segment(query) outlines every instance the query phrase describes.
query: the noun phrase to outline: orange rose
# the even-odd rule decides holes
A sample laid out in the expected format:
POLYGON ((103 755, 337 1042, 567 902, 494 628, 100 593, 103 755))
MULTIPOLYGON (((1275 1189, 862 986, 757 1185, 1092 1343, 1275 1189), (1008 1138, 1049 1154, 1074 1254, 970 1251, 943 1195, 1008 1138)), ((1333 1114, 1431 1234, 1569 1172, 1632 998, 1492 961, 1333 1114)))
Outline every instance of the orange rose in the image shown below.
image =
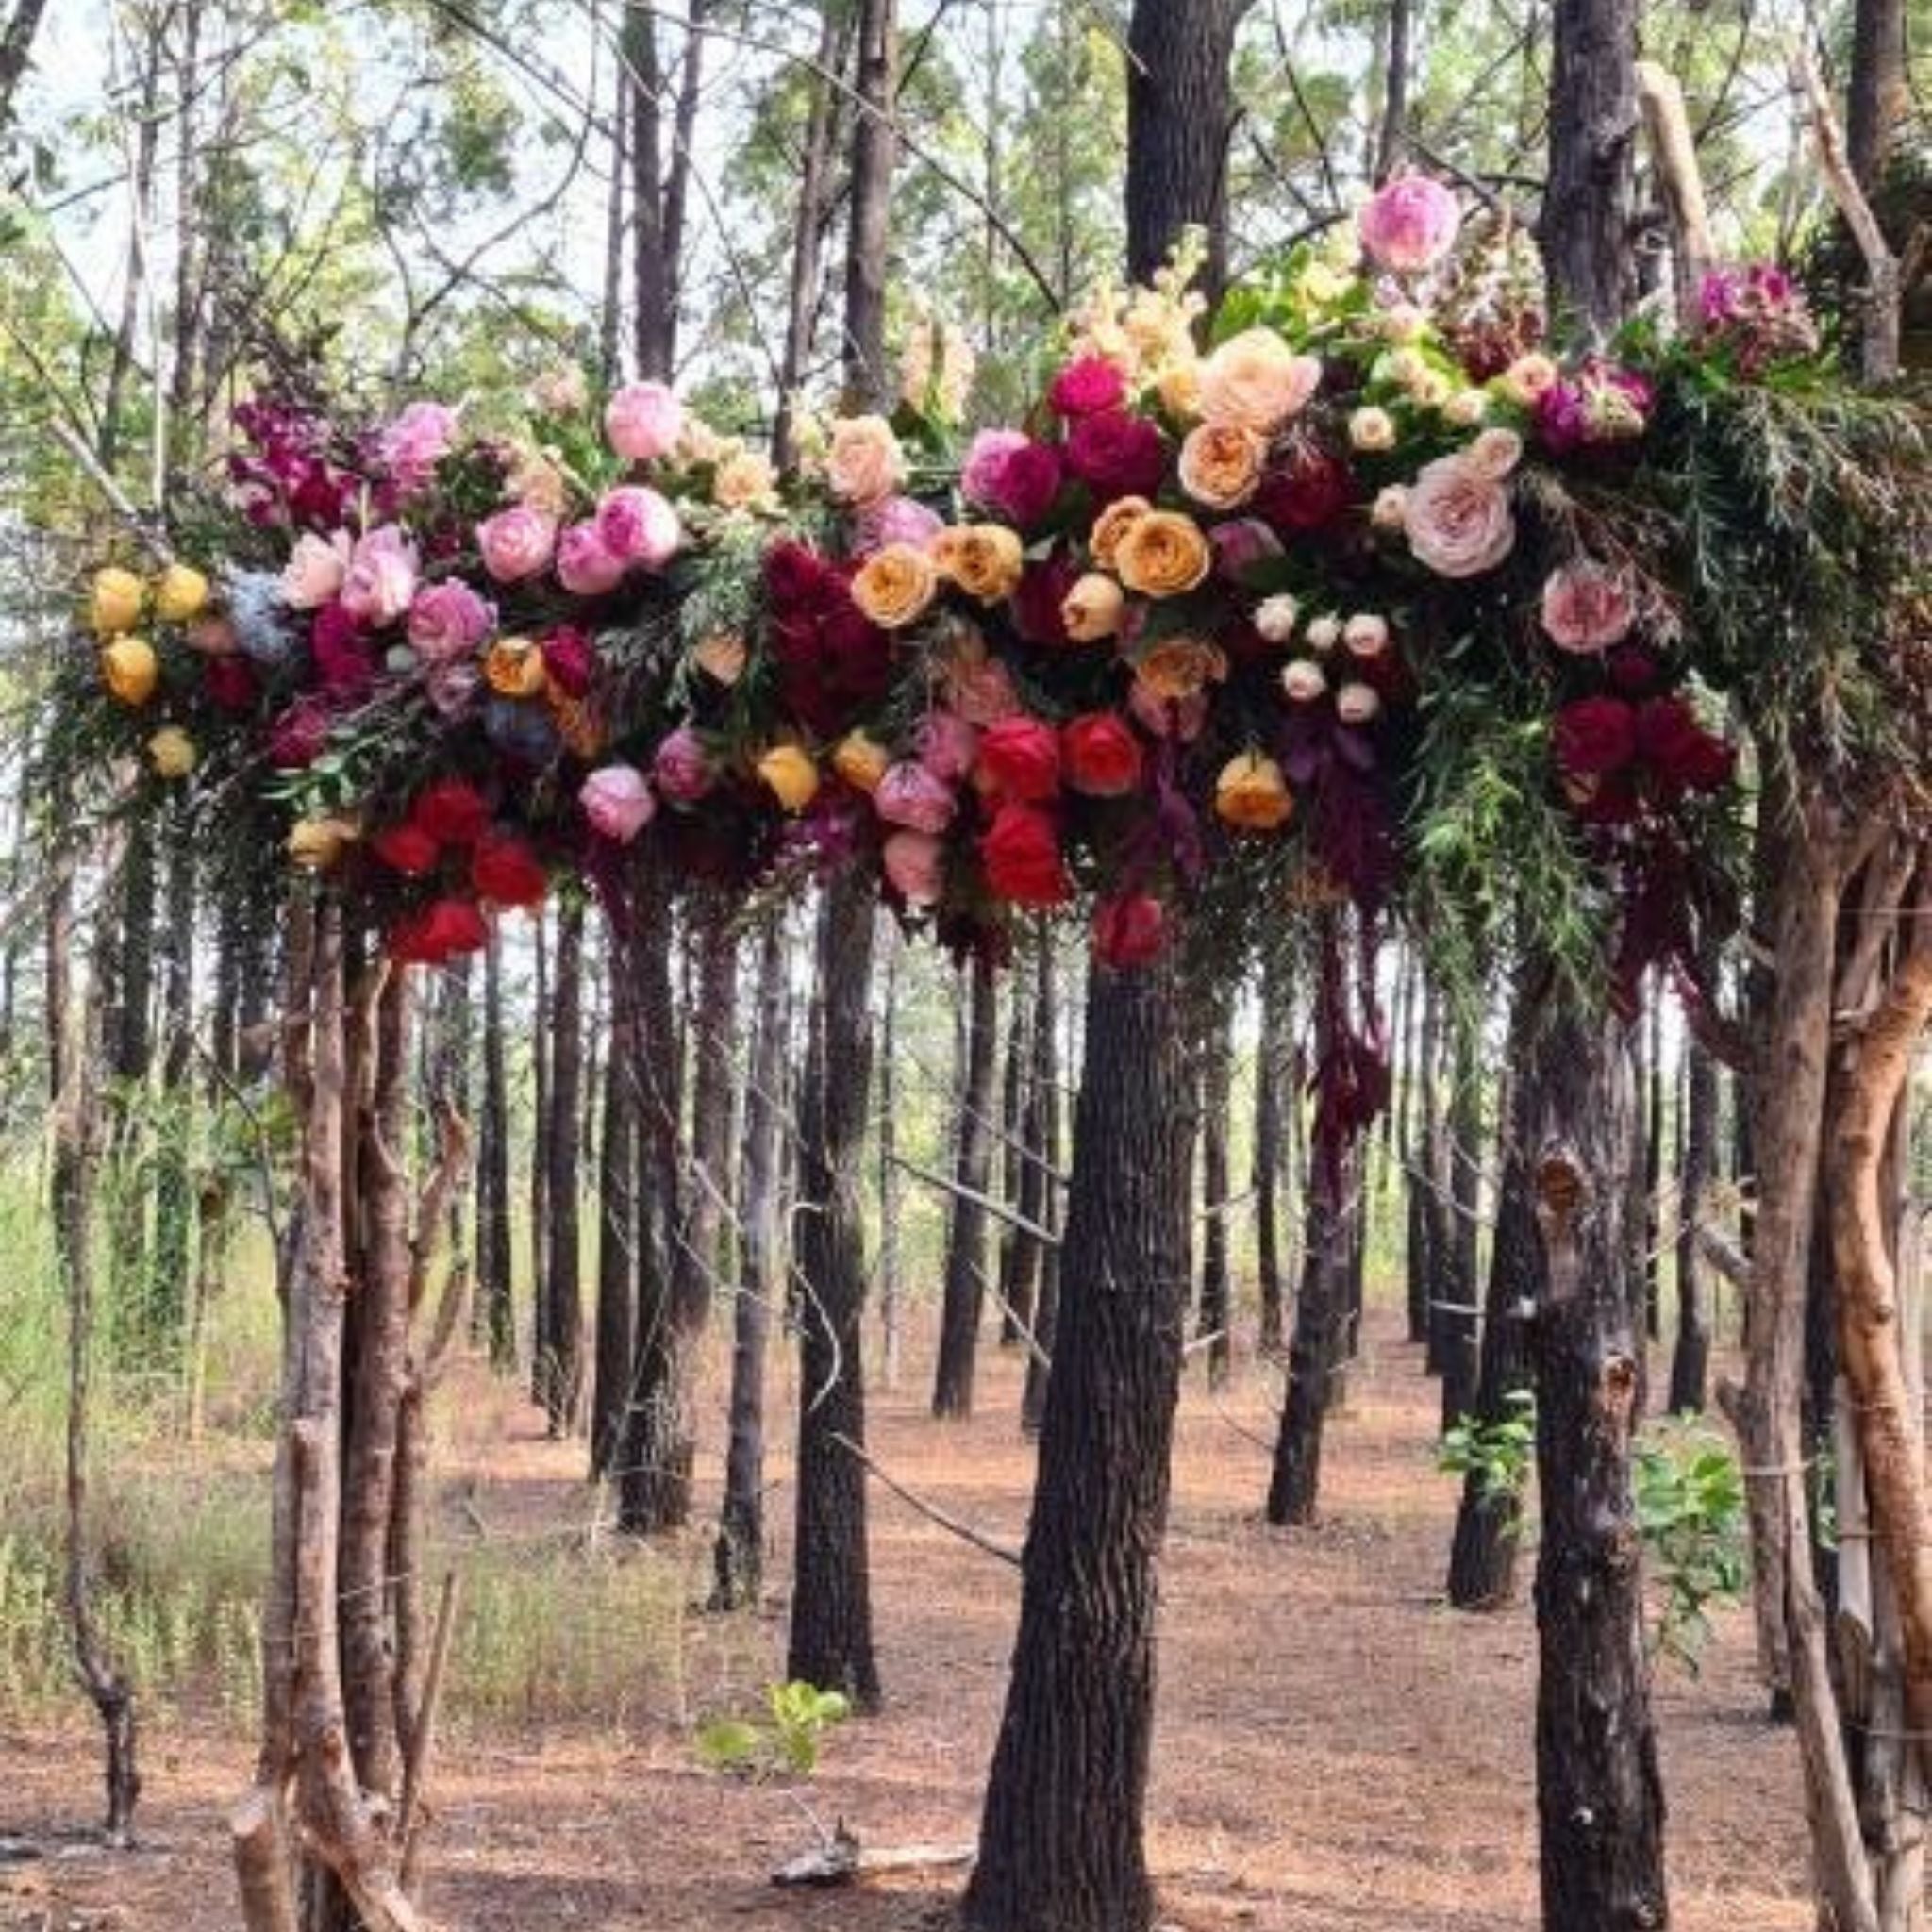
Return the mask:
POLYGON ((1162 703, 1183 701, 1196 696, 1208 684, 1225 681, 1228 661, 1219 645, 1198 638, 1176 636, 1156 642, 1135 664, 1136 680, 1149 692, 1162 703))
POLYGON ((961 589, 983 604, 992 604, 1009 596, 1018 586, 1024 568, 1024 553, 1019 534, 1002 525, 983 524, 943 530, 933 539, 932 553, 939 569, 961 589))
POLYGON ((1194 520, 1178 512, 1152 510, 1135 520, 1118 542, 1114 561, 1125 588, 1150 597, 1162 598, 1182 594, 1197 587, 1208 575, 1212 560, 1208 541, 1194 520))
POLYGON ((1294 803, 1278 764, 1272 758, 1246 752, 1228 761, 1217 777, 1214 808, 1224 822, 1237 829, 1262 831, 1276 829, 1291 817, 1294 803))
POLYGON ((890 754, 861 729, 854 729, 839 741, 831 755, 832 769, 840 778, 855 789, 869 793, 875 791, 891 762, 890 754))
POLYGON ((491 644, 485 658, 485 678, 491 689, 502 695, 522 698, 540 696, 545 689, 547 677, 541 650, 527 638, 504 638, 491 644))
POLYGON ((934 562, 921 548, 904 541, 886 544, 867 558, 852 581, 852 595, 860 611, 873 623, 886 629, 901 629, 916 622, 931 607, 939 584, 934 562))
POLYGON ((1118 499, 1104 509, 1093 525, 1089 541, 1090 553, 1094 563, 1104 570, 1115 570, 1118 546, 1131 525, 1151 511, 1153 506, 1144 497, 1129 495, 1118 499))
POLYGON ((1180 483, 1191 498, 1214 509, 1232 509, 1248 500, 1259 483, 1265 449, 1263 439, 1252 430, 1231 424, 1203 424, 1194 428, 1184 441, 1177 464, 1180 483))

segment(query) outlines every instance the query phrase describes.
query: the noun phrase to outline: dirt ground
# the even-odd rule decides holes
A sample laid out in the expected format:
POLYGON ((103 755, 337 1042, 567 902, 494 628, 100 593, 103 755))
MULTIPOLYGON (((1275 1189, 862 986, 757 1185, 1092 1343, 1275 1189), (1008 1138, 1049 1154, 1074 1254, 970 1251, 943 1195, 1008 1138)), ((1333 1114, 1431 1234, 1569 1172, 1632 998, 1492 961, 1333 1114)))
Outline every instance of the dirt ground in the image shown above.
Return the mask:
MULTIPOLYGON (((1258 1524, 1275 1381, 1258 1373, 1221 1399, 1191 1387, 1181 1421, 1162 1625, 1160 1724, 1151 1811, 1151 1851, 1172 1926, 1283 1932, 1525 1932, 1537 1923, 1531 1749, 1534 1632, 1526 1607, 1474 1620, 1446 1612, 1439 1598, 1455 1486, 1431 1469, 1434 1388, 1386 1328, 1374 1334, 1326 1456, 1326 1523, 1311 1532, 1272 1533, 1258 1524)), ((629 1741, 577 1730, 452 1743, 438 1781, 428 1905, 440 1924, 482 1932, 698 1932, 696 1928, 823 1928, 872 1932, 943 1924, 958 1874, 859 1892, 775 1892, 768 1873, 812 1840, 805 1807, 878 1846, 971 1841, 1018 1607, 1016 1574, 874 1488, 874 1572, 887 1714, 836 1733, 809 1789, 735 1783, 698 1768, 682 1717, 741 1703, 782 1665, 784 1604, 774 1597, 756 1624, 689 1619, 680 1711, 629 1741)), ((247 1766, 246 1741, 211 1724, 183 1723, 150 1739, 142 1848, 120 1857, 61 1844, 97 1802, 90 1736, 0 1736, 0 1836, 42 1840, 53 1855, 0 1868, 0 1927, 62 1932, 127 1927, 221 1932, 236 1928, 221 1818, 247 1766)), ((1743 1616, 1724 1615, 1698 1680, 1670 1672, 1659 1683, 1674 1923, 1681 1932, 1796 1932, 1811 1924, 1803 1890, 1804 1836, 1792 1739, 1763 1721, 1743 1616)), ((931 1424, 913 1388, 874 1401, 874 1453, 891 1474, 991 1535, 1019 1541, 1032 1457, 1016 1430, 1018 1366, 1008 1358, 983 1369, 979 1418, 968 1425, 931 1424)), ((450 1505, 500 1534, 584 1513, 579 1452, 542 1442, 531 1414, 480 1378, 456 1395, 450 1505)), ((786 1458, 773 1458, 774 1577, 782 1583, 791 1494, 786 1458)), ((706 1554, 695 1539, 688 1553, 695 1594, 706 1554)))

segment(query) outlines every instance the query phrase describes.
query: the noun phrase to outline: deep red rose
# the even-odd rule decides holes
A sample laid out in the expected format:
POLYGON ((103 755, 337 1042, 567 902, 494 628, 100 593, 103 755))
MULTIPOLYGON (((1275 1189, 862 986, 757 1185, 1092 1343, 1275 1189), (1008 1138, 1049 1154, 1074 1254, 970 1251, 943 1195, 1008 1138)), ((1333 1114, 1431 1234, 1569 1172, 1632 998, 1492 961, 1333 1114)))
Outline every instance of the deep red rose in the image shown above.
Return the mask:
POLYGON ((1587 777, 1616 772, 1631 763, 1637 753, 1637 713, 1622 697, 1600 696, 1576 701, 1561 708, 1555 723, 1554 741, 1558 769, 1572 777, 1587 777))
POLYGON ((1606 661, 1609 681, 1618 691, 1627 696, 1640 696, 1655 688, 1661 669, 1649 652, 1639 646, 1627 645, 1611 650, 1606 661))
POLYGON ((488 926, 479 908, 472 901, 444 898, 405 917, 388 935, 388 951, 399 962, 441 965, 454 957, 479 950, 488 942, 488 926))
POLYGON ((1108 409, 1079 419, 1071 429, 1065 448, 1066 466, 1073 475, 1090 487, 1098 502, 1106 503, 1125 495, 1152 496, 1158 491, 1166 469, 1167 446, 1155 425, 1119 409, 1108 409))
POLYGON ((806 545, 787 538, 772 544, 765 553, 763 570, 766 591, 773 605, 783 612, 813 603, 820 596, 826 575, 825 561, 806 545))
POLYGON ((1027 563, 1008 606, 1021 638, 1033 645, 1058 646, 1069 641, 1061 609, 1079 574, 1069 555, 1058 549, 1047 558, 1027 563))
POLYGON ((1049 907, 1064 903, 1073 890, 1062 862, 1056 822, 1051 814, 1034 805, 1008 803, 999 807, 990 830, 980 839, 980 850, 989 888, 999 897, 1022 906, 1049 907))
POLYGON ((321 699, 311 695, 297 700, 277 716, 269 728, 271 761, 280 769, 301 769, 312 763, 325 748, 332 715, 321 699))
POLYGON ((1636 748, 1662 780, 1673 786, 1706 792, 1721 790, 1731 778, 1736 749, 1699 724, 1691 708, 1683 698, 1672 696, 1646 700, 1636 709, 1636 748))
POLYGON ((1323 529, 1336 521, 1355 497, 1355 478, 1346 463, 1331 453, 1308 443, 1300 443, 1277 465, 1266 473, 1247 508, 1280 533, 1306 533, 1323 529))
POLYGON ((475 843, 489 823, 489 805, 475 788, 463 779, 451 777, 436 781, 417 797, 410 814, 412 822, 441 845, 467 847, 475 843))
POLYGON ((1126 721, 1114 711, 1101 711, 1075 717, 1062 728, 1061 748, 1067 781, 1074 790, 1093 796, 1121 796, 1139 789, 1145 765, 1141 741, 1126 721))
POLYGON ((371 849, 386 866, 408 876, 422 876, 433 870, 441 854, 437 839, 413 821, 406 821, 384 828, 371 839, 371 849))
POLYGON ((891 636, 871 623, 852 601, 844 577, 828 570, 822 575, 817 607, 779 620, 771 629, 771 645, 779 667, 779 694, 784 708, 816 736, 828 739, 841 733, 885 696, 892 675, 896 649, 891 636))
POLYGON ((472 882, 480 898, 504 906, 532 908, 541 904, 548 887, 545 872, 525 841, 514 833, 491 829, 477 841, 472 863, 472 882))
POLYGON ((204 675, 205 689, 210 702, 222 711, 238 714, 250 710, 259 693, 259 683, 253 666, 247 658, 239 655, 207 659, 204 675))
POLYGON ((1125 396, 1125 381, 1119 368, 1102 357, 1091 355, 1079 358, 1061 369, 1051 383, 1048 399, 1053 409, 1062 417, 1080 418, 1119 408, 1125 396))
POLYGON ((1060 751, 1058 736, 1051 725, 1020 713, 998 721, 985 729, 978 741, 975 774, 1001 798, 1029 803, 1044 803, 1058 795, 1060 777, 1060 751))
POLYGON ((1116 970, 1135 968, 1158 958, 1166 946, 1166 912, 1161 901, 1142 892, 1104 899, 1095 908, 1092 928, 1092 941, 1095 957, 1104 964, 1116 970))
POLYGON ((580 698, 590 690, 596 667, 596 656, 591 641, 579 630, 566 626, 550 633, 541 641, 541 648, 545 670, 550 681, 570 697, 580 698))
POLYGON ((1063 475, 1060 453, 1052 445, 1034 441, 1003 456, 994 466, 984 486, 986 504, 1024 532, 1039 525, 1047 517, 1059 492, 1063 475))
POLYGON ((310 640, 310 655, 316 681, 324 690, 352 697, 363 693, 375 683, 376 665, 373 644, 361 633, 354 619, 335 601, 316 610, 310 640))

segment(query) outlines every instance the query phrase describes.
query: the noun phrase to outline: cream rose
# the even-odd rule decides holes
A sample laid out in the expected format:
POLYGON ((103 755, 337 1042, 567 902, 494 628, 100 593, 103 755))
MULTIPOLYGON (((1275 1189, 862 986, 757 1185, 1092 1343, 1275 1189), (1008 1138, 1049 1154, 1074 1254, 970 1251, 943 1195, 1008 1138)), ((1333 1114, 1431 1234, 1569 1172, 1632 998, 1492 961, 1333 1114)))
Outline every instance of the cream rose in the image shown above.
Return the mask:
POLYGON ((1257 326, 1239 333, 1219 344, 1201 364, 1199 372, 1199 410, 1204 421, 1244 427, 1265 436, 1274 432, 1305 408, 1320 384, 1322 370, 1317 358, 1296 354, 1277 332, 1257 326))
POLYGON ((1264 440, 1256 431, 1231 423, 1202 423, 1184 441, 1178 459, 1178 478, 1189 496, 1212 509, 1233 509, 1247 501, 1258 485, 1265 451, 1264 440))
POLYGON ((1076 642, 1096 642, 1117 634, 1124 607, 1124 597, 1120 586, 1111 578, 1100 573, 1089 573, 1077 579, 1061 606, 1061 619, 1070 640, 1076 642))
POLYGON ((1514 518, 1503 480, 1463 453, 1435 460, 1424 468, 1407 495, 1406 527, 1412 554, 1436 575, 1454 579, 1472 577, 1494 569, 1511 553, 1516 536, 1514 518))
POLYGON ((889 423, 879 415, 868 415, 841 420, 834 424, 824 461, 825 479, 833 494, 843 502, 862 508, 896 491, 905 479, 906 466, 902 449, 889 423))

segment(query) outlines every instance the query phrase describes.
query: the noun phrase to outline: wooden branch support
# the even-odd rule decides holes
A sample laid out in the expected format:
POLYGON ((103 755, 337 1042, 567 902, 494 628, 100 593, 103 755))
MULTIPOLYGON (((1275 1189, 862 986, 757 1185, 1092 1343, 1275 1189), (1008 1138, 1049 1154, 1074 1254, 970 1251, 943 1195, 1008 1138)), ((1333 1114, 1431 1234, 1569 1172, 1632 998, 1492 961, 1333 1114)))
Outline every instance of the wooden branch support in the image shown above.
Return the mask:
POLYGON ((1689 334, 1701 325, 1700 295, 1703 282, 1715 261, 1703 180, 1681 86, 1673 73, 1656 63, 1642 60, 1636 66, 1639 98, 1672 231, 1680 325, 1689 334))
POLYGON ((442 1684, 453 1637, 458 1589, 457 1574, 451 1570, 443 1577, 421 1704, 411 1734, 404 1769, 397 1832, 401 1883, 406 1893, 414 1891, 425 1807, 423 1795, 430 1761, 442 1684))
POLYGON ((925 1184, 980 1208, 1048 1247, 1058 1248, 1061 1241, 1057 1234, 1022 1215, 1014 1208, 987 1193, 965 1187, 953 1179, 895 1154, 891 1158, 892 1164, 925 1184))
POLYGON ((1017 1568, 1022 1564, 1019 1551, 982 1533, 913 1492, 883 1470, 861 1447, 842 1434, 835 1434, 832 1440, 852 1456, 886 1488, 937 1525, 991 1556, 1017 1568))

